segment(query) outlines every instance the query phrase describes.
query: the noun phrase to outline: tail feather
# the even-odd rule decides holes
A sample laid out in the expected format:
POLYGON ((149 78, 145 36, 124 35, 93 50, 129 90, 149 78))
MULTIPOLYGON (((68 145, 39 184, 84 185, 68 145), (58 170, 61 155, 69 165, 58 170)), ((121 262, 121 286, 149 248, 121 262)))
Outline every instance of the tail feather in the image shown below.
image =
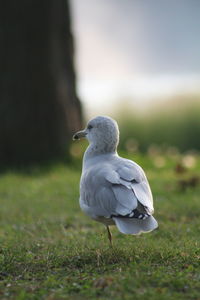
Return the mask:
POLYGON ((132 234, 134 235, 139 234, 143 232, 149 232, 157 228, 158 227, 158 223, 157 222, 153 216, 149 216, 148 218, 144 219, 125 218, 113 217, 113 219, 118 229, 121 233, 128 234, 132 234))

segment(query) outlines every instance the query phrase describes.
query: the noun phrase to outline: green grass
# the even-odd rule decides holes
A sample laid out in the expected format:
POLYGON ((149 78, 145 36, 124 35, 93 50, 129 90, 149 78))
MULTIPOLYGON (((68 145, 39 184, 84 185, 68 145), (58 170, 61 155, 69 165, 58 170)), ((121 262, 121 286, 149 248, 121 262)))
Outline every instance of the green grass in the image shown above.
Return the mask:
POLYGON ((111 228, 113 233, 114 247, 110 249, 104 226, 91 220, 80 211, 78 201, 79 192, 78 188, 81 169, 78 164, 69 166, 57 165, 47 169, 39 168, 23 171, 8 171, 0 175, 0 299, 14 299, 18 300, 39 299, 57 300, 62 299, 117 299, 146 299, 150 300, 171 299, 200 299, 200 206, 199 201, 200 189, 199 185, 185 189, 179 184, 179 180, 183 177, 187 179, 198 174, 200 167, 200 158, 196 160, 191 169, 187 170, 183 175, 179 175, 174 172, 175 163, 182 158, 163 156, 159 165, 156 157, 143 157, 138 155, 134 159, 142 165, 146 172, 152 187, 155 201, 155 216, 159 223, 159 229, 151 233, 138 236, 129 236, 120 234, 115 228, 111 228))

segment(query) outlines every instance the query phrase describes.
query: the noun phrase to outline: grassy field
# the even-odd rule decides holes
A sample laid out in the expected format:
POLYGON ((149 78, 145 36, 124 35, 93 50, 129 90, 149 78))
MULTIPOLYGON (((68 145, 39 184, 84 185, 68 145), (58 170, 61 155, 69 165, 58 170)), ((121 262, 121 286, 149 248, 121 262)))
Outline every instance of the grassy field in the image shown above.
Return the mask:
POLYGON ((198 178, 200 167, 200 159, 196 157, 169 157, 163 156, 147 157, 136 155, 134 159, 143 166, 148 176, 153 191, 155 202, 155 216, 159 223, 159 229, 151 233, 138 236, 129 236, 120 234, 116 229, 112 228, 114 243, 114 247, 110 249, 104 226, 91 220, 80 211, 78 201, 79 192, 78 188, 81 169, 78 163, 69 166, 61 165, 55 165, 48 168, 42 167, 36 167, 31 170, 11 171, 1 173, 0 177, 0 299, 14 299, 18 300, 39 299, 57 300, 62 299, 113 299, 117 300, 126 299, 160 300, 165 299, 200 299, 200 188, 198 178), (180 160, 183 166, 176 166, 180 160), (184 163, 189 168, 184 170, 184 163))

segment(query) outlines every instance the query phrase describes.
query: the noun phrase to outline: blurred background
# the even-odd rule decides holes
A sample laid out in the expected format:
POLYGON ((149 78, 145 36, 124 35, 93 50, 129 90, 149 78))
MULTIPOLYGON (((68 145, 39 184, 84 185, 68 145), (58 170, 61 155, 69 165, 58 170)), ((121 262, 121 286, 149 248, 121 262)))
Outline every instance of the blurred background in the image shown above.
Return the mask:
POLYGON ((200 0, 4 0, 0 0, 0 300, 59 299, 81 300, 120 299, 188 299, 200 299, 200 246, 199 242, 200 230, 199 206, 200 182, 200 0), (120 127, 120 137, 119 154, 138 163, 145 171, 152 190, 155 202, 155 215, 160 228, 147 236, 141 235, 136 238, 125 236, 113 228, 114 247, 110 248, 102 225, 89 219, 79 208, 79 185, 83 153, 88 144, 86 140, 72 141, 73 134, 84 127, 90 117, 106 114, 116 119, 120 127))
POLYGON ((121 148, 130 151, 146 151, 161 148, 172 152, 194 150, 200 150, 200 55, 200 2, 195 0, 168 0, 127 0, 123 1, 117 0, 72 0, 73 31, 75 35, 76 49, 76 67, 78 74, 78 92, 83 102, 84 113, 87 118, 100 114, 108 114, 114 117, 119 121, 121 129, 121 148))
POLYGON ((149 153, 167 152, 173 154, 185 152, 197 153, 200 148, 200 38, 200 2, 196 0, 159 0, 85 0, 57 1, 21 0, 16 3, 9 1, 0 3, 0 39, 1 43, 0 56, 0 165, 27 164, 52 160, 65 157, 82 155, 78 150, 79 144, 71 145, 71 137, 74 132, 82 127, 87 119, 97 115, 107 114, 113 117, 119 122, 121 134, 120 149, 132 153, 140 152, 149 153))
POLYGON ((135 106, 143 111, 165 99, 178 94, 194 93, 199 91, 200 75, 200 41, 199 37, 200 25, 200 2, 195 0, 160 1, 154 0, 127 0, 123 1, 117 0, 84 0, 71 0, 73 28, 76 44, 76 60, 78 75, 78 86, 79 92, 84 102, 86 113, 91 114, 98 113, 99 109, 109 112, 125 99, 129 99, 135 106))

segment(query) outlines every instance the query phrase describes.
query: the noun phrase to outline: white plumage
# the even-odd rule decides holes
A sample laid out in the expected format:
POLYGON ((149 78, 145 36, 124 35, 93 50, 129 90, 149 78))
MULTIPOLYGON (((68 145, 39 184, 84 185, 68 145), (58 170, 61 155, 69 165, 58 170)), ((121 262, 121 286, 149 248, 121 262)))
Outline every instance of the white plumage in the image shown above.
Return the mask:
POLYGON ((119 131, 117 123, 109 117, 105 116, 98 116, 88 122, 86 129, 78 132, 74 135, 74 139, 78 139, 85 136, 89 141, 89 145, 84 155, 83 162, 83 166, 80 184, 80 206, 83 211, 94 220, 99 221, 107 226, 110 242, 111 237, 108 225, 116 225, 119 231, 125 234, 138 234, 142 232, 148 232, 154 230, 158 225, 156 220, 152 215, 154 211, 152 194, 145 174, 141 167, 133 161, 119 157, 117 153, 117 147, 119 140, 119 131))

